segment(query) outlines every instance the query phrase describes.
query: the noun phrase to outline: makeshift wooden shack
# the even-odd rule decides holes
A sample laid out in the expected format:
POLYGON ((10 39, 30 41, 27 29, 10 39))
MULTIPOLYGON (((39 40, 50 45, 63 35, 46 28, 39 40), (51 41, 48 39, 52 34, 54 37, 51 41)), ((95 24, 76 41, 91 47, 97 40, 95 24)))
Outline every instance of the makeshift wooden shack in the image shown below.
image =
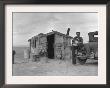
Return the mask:
POLYGON ((39 54, 41 51, 45 52, 47 57, 51 59, 67 59, 65 58, 71 59, 72 55, 71 47, 71 43, 72 37, 56 31, 51 31, 53 32, 50 32, 46 34, 41 33, 35 36, 28 40, 30 44, 29 43, 30 47, 30 56, 32 56, 32 57, 36 55, 40 56, 39 55, 39 54))

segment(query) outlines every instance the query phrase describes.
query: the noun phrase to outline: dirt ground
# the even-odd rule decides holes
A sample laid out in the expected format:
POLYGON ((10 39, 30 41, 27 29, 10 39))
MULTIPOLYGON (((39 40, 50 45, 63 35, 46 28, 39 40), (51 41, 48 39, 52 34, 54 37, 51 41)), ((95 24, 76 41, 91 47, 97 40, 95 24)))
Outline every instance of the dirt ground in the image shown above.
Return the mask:
POLYGON ((98 74, 98 61, 96 60, 90 60, 88 59, 86 63, 87 64, 82 65, 78 64, 74 65, 71 63, 71 60, 63 60, 49 59, 44 57, 40 58, 42 60, 39 62, 33 62, 27 59, 24 59, 24 50, 28 48, 26 47, 13 47, 16 52, 15 59, 15 64, 13 64, 13 75, 16 76, 97 76, 98 74))
POLYGON ((79 64, 73 65, 71 62, 71 60, 63 60, 49 59, 44 57, 40 58, 42 60, 38 62, 34 62, 27 60, 29 59, 19 59, 17 56, 15 59, 15 64, 13 64, 13 75, 16 76, 97 76, 98 74, 98 61, 96 60, 90 60, 88 59, 86 63, 86 64, 83 65, 79 64))

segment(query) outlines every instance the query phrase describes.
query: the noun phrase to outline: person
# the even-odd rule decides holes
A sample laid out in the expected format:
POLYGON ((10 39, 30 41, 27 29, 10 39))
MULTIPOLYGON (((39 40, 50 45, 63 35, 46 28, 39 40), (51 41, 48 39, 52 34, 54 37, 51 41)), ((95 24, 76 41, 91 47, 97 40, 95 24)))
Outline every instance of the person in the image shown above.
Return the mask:
POLYGON ((76 32, 76 36, 73 38, 72 43, 72 64, 76 64, 76 59, 77 51, 81 50, 81 49, 83 46, 83 39, 84 38, 80 37, 80 32, 76 32))
POLYGON ((16 53, 16 51, 14 49, 12 52, 12 64, 14 64, 14 57, 16 53))
POLYGON ((70 28, 68 28, 66 36, 67 34, 69 37, 70 28))

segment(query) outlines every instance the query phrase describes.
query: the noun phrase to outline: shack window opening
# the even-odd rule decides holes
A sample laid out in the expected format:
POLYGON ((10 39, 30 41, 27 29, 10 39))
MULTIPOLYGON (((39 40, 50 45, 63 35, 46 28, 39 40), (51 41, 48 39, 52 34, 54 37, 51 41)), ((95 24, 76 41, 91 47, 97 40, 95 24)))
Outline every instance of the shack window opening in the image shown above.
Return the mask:
POLYGON ((36 47, 36 38, 35 40, 35 49, 36 47))

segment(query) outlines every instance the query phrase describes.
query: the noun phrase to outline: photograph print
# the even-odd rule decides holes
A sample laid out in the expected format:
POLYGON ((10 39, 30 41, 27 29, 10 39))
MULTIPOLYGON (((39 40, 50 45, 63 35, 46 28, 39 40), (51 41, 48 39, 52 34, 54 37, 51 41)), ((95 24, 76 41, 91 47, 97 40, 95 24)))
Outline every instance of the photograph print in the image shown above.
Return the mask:
POLYGON ((12 75, 15 76, 98 76, 98 13, 96 12, 13 12, 12 15, 12 31, 13 29, 12 36, 13 40, 12 41, 12 75))

